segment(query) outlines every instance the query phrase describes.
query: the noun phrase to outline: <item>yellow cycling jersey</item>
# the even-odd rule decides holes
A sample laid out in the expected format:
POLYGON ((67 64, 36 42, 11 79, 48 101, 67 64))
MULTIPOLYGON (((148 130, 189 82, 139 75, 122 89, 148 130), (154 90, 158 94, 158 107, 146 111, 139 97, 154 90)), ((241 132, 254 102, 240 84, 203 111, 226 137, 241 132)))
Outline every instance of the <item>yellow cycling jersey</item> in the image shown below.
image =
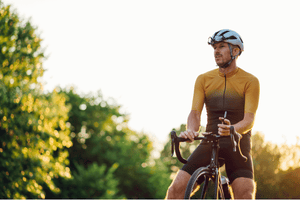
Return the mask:
MULTIPOLYGON (((203 74, 199 75, 196 81, 194 91, 192 110, 202 111, 204 104, 206 105, 207 115, 207 124, 206 131, 217 133, 218 129, 217 125, 220 124, 219 117, 223 117, 226 110, 227 112, 227 118, 231 121, 231 125, 237 123, 244 118, 244 113, 251 113, 255 114, 258 106, 259 98, 259 92, 260 88, 258 79, 251 74, 237 67, 235 70, 225 75, 218 70, 220 69, 215 69, 203 74)), ((251 130, 253 123, 247 130, 247 132, 251 130)))

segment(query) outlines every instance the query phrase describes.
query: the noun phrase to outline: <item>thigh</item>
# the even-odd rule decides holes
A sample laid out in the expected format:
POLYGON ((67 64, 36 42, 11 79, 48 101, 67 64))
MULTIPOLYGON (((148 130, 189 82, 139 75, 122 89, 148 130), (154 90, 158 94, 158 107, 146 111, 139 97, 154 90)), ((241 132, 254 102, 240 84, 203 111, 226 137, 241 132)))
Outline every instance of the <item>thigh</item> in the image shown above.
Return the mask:
POLYGON ((198 168, 203 167, 209 165, 211 157, 211 144, 209 144, 202 142, 194 151, 188 159, 187 161, 188 161, 182 168, 181 170, 185 171, 191 175, 194 174, 192 173, 198 169, 198 168))
POLYGON ((248 135, 243 135, 243 137, 241 141, 241 150, 243 154, 247 157, 247 162, 244 162, 243 160, 237 152, 233 152, 231 145, 226 146, 225 145, 223 149, 221 146, 222 153, 226 156, 225 157, 226 172, 231 184, 235 181, 235 179, 242 177, 246 178, 253 179, 253 164, 251 154, 251 146, 250 135, 246 134, 248 135))

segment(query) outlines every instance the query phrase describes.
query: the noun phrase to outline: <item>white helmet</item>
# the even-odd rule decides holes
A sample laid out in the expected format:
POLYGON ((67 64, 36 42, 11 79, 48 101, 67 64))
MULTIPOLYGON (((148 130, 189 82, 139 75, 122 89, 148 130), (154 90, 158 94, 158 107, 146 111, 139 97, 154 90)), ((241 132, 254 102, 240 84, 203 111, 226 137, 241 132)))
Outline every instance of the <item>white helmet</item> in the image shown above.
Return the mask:
POLYGON ((241 55, 242 51, 244 51, 244 48, 243 41, 239 34, 234 31, 227 29, 223 29, 217 32, 211 37, 209 37, 208 43, 209 45, 213 45, 219 42, 224 42, 229 43, 233 45, 237 45, 240 49, 240 51, 239 55, 241 55))

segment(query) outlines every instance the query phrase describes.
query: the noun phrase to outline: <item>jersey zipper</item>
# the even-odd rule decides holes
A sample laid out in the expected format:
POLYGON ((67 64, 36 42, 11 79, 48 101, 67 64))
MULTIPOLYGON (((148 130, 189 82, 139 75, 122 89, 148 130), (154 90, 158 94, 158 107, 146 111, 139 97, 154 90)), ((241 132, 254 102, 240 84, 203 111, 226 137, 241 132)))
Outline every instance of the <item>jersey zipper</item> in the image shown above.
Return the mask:
POLYGON ((227 79, 226 78, 226 74, 224 74, 225 80, 225 85, 223 93, 223 111, 225 111, 225 97, 226 89, 226 85, 227 79))

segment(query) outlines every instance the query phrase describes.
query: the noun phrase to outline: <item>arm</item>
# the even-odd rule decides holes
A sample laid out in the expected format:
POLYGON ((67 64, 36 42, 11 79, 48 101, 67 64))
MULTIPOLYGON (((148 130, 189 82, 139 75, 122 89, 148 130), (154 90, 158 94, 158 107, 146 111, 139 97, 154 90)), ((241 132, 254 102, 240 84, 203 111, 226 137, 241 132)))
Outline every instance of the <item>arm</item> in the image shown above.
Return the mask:
POLYGON ((200 134, 198 133, 200 126, 200 119, 201 113, 200 111, 192 110, 191 111, 188 117, 187 128, 187 130, 183 132, 180 133, 179 137, 187 138, 191 140, 192 143, 194 141, 194 137, 196 137, 200 134))
POLYGON ((187 128, 187 129, 191 130, 195 132, 198 132, 200 127, 200 115, 201 115, 200 111, 191 110, 191 111, 188 117, 187 128))
POLYGON ((254 122, 255 115, 252 113, 245 113, 244 116, 243 120, 239 122, 238 123, 233 125, 236 131, 241 134, 245 134, 250 130, 252 129, 254 122))
POLYGON ((187 130, 183 132, 180 133, 179 137, 188 138, 189 138, 192 143, 194 141, 194 137, 196 137, 200 134, 198 132, 200 128, 200 118, 202 110, 204 105, 205 95, 204 86, 203 88, 204 82, 204 78, 201 76, 203 75, 199 75, 196 80, 194 88, 194 93, 193 97, 192 108, 190 113, 188 117, 187 128, 187 130))
MULTIPOLYGON (((236 131, 237 132, 241 134, 245 134, 253 127, 255 115, 252 113, 245 113, 244 116, 243 120, 233 125, 236 131)), ((218 124, 219 129, 218 130, 219 134, 223 136, 227 136, 230 135, 230 126, 231 124, 229 120, 227 119, 224 120, 225 124, 218 124)), ((221 120, 224 119, 220 117, 219 119, 221 120)))

